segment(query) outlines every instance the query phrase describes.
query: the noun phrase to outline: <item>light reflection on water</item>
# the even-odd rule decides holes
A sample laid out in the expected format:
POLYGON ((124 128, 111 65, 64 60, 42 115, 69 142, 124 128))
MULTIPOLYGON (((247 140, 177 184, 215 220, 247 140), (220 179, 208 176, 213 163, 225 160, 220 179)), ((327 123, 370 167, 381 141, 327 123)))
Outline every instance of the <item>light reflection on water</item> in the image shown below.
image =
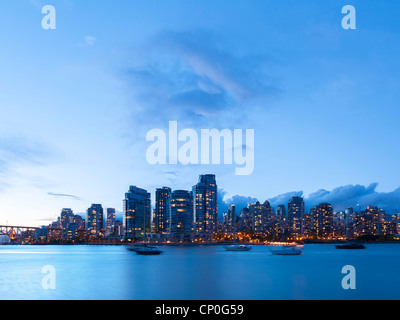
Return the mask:
POLYGON ((0 246, 0 299, 173 299, 243 300, 252 299, 399 299, 400 278, 396 275, 400 265, 400 245, 379 244, 368 246, 368 250, 336 250, 333 245, 306 245, 302 256, 272 256, 267 246, 255 246, 251 252, 227 252, 220 246, 188 247, 165 247, 162 256, 140 256, 119 246, 0 246), (342 290, 341 283, 343 276, 340 271, 344 265, 353 265, 357 271, 357 289, 353 291, 342 290), (42 268, 47 265, 55 266, 56 274, 56 290, 43 290, 42 285, 42 268))

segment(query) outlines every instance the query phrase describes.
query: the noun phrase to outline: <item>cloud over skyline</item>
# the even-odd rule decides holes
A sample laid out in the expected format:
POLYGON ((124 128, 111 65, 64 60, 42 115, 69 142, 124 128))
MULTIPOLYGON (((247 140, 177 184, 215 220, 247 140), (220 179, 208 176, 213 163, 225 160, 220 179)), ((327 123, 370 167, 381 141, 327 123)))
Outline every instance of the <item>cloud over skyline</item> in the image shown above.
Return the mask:
MULTIPOLYGON (((288 202, 290 198, 296 196, 304 198, 306 209, 309 212, 312 207, 321 203, 330 203, 336 212, 341 211, 349 207, 355 207, 359 205, 361 210, 365 209, 368 206, 377 206, 387 212, 387 214, 393 214, 400 213, 400 187, 390 192, 381 192, 377 191, 378 183, 373 183, 368 186, 356 185, 348 185, 335 188, 330 191, 321 189, 305 197, 303 191, 295 191, 286 193, 267 199, 274 208, 282 204, 287 207, 288 202)), ((237 208, 237 214, 239 214, 240 210, 245 207, 250 203, 254 203, 258 200, 262 203, 266 199, 257 199, 250 197, 245 197, 237 195, 228 199, 224 199, 226 192, 222 189, 219 196, 219 210, 220 214, 224 213, 230 204, 235 204, 237 208)))

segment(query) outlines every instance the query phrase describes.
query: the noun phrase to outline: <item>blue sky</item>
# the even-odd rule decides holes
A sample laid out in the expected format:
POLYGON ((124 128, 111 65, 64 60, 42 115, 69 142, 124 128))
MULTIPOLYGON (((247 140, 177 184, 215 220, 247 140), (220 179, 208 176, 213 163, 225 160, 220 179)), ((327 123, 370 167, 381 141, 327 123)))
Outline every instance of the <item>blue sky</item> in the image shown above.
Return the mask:
POLYGON ((84 212, 93 202, 122 211, 122 199, 129 185, 136 185, 154 192, 154 188, 166 185, 176 189, 190 189, 201 173, 216 173, 221 193, 227 202, 234 196, 249 197, 261 200, 286 201, 287 193, 301 194, 312 202, 330 200, 339 207, 348 206, 343 199, 348 195, 351 202, 376 202, 390 211, 400 210, 399 191, 399 109, 400 4, 395 1, 286 0, 276 1, 176 0, 148 1, 3 0, 0 6, 0 111, 0 223, 38 225, 45 224, 57 217, 62 207, 70 207, 76 212, 84 212), (171 120, 178 120, 180 129, 256 129, 255 170, 251 176, 235 176, 234 166, 150 166, 146 161, 146 132, 154 128, 166 128, 171 120), (341 28, 342 6, 353 4, 357 10, 357 30, 345 30, 341 28), (41 8, 47 4, 54 5, 57 11, 57 30, 43 30, 41 8))

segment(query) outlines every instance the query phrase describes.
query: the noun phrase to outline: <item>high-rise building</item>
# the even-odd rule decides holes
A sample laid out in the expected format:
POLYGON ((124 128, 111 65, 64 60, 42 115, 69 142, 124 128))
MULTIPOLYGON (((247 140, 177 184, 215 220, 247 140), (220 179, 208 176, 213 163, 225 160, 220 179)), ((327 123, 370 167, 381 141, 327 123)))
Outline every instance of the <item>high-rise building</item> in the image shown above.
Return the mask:
POLYGON ((73 216, 74 215, 72 210, 70 209, 65 208, 63 209, 62 210, 60 220, 62 231, 62 238, 65 239, 69 238, 68 235, 68 227, 71 222, 71 219, 73 216))
POLYGON ((355 216, 353 207, 350 207, 345 209, 345 235, 347 239, 353 238, 354 236, 354 226, 355 216))
POLYGON ((333 209, 331 204, 327 203, 322 203, 317 206, 314 206, 311 212, 312 227, 315 232, 317 237, 326 239, 333 236, 334 227, 333 220, 333 209))
POLYGON ((278 228, 283 229, 287 228, 286 227, 287 216, 286 209, 285 205, 278 205, 276 209, 276 220, 278 228))
POLYGON ((101 237, 103 236, 104 220, 104 214, 103 209, 101 204, 92 204, 92 205, 87 211, 87 237, 90 238, 96 238, 101 237))
POLYGON ((191 192, 182 190, 177 190, 172 192, 171 196, 170 205, 170 233, 177 235, 187 235, 193 232, 193 196, 191 192))
POLYGON ((107 208, 107 215, 106 226, 107 230, 109 230, 115 225, 116 217, 116 212, 115 208, 107 208))
POLYGON ((159 234, 169 233, 170 221, 170 211, 171 207, 170 203, 171 199, 171 188, 166 187, 156 189, 156 198, 153 222, 154 229, 152 233, 159 234))
POLYGON ((363 234, 366 235, 383 235, 383 224, 385 220, 386 216, 385 212, 381 209, 375 206, 370 206, 366 208, 366 209, 362 214, 364 223, 363 234))
POLYGON ((305 206, 304 203, 303 198, 299 197, 293 197, 289 200, 288 207, 288 229, 290 233, 294 236, 299 236, 303 235, 303 222, 305 210, 305 206))
POLYGON ((263 205, 258 201, 254 204, 249 204, 249 211, 252 223, 252 230, 256 233, 262 233, 266 232, 266 228, 268 220, 268 207, 263 204, 263 205))
POLYGON ((303 235, 308 236, 310 236, 312 233, 312 215, 313 214, 305 212, 307 213, 304 213, 303 224, 303 235))
POLYGON ((217 187, 215 175, 209 175, 200 175, 198 184, 195 185, 192 190, 193 195, 194 215, 194 228, 196 233, 205 235, 210 236, 217 231, 218 216, 217 193, 217 187))
POLYGON ((62 239, 62 229, 61 224, 60 217, 58 217, 57 221, 52 222, 48 227, 47 225, 47 241, 51 242, 54 241, 58 241, 62 239))
POLYGON ((223 223, 225 231, 228 233, 232 233, 236 232, 236 209, 235 205, 230 205, 226 213, 224 213, 223 223))
POLYGON ((249 208, 246 207, 241 209, 238 224, 238 231, 247 233, 251 231, 252 229, 252 222, 249 208))
POLYGON ((124 219, 125 237, 128 239, 143 239, 151 234, 151 195, 145 190, 139 188, 135 186, 131 186, 129 190, 125 195, 124 204, 124 219))

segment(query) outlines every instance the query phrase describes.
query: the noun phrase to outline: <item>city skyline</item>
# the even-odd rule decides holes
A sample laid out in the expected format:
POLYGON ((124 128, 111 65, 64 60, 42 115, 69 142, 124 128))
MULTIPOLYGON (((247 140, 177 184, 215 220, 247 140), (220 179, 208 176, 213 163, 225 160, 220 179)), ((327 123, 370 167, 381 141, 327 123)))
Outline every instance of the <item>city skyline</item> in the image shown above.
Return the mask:
MULTIPOLYGON (((122 218, 116 216, 115 208, 103 208, 102 204, 92 204, 88 209, 85 217, 74 213, 71 208, 63 208, 59 217, 49 225, 36 229, 34 241, 55 243, 54 241, 78 241, 120 240, 178 242, 207 242, 238 233, 240 240, 263 237, 270 239, 319 239, 323 240, 344 239, 351 239, 363 236, 397 236, 400 230, 400 212, 392 215, 372 204, 364 209, 359 205, 337 212, 330 203, 322 202, 306 210, 304 198, 292 195, 288 201, 273 207, 269 201, 248 203, 244 208, 231 204, 222 216, 216 216, 218 205, 218 189, 216 176, 211 174, 199 175, 198 183, 189 190, 173 190, 166 186, 155 189, 156 205, 151 207, 151 192, 131 185, 125 196, 124 205, 124 214, 122 218)), ((28 233, 28 241, 32 241, 34 236, 28 233)))
POLYGON ((297 1, 254 1, 251 5, 238 1, 137 1, 121 0, 117 6, 109 1, 97 6, 75 0, 53 0, 52 4, 57 12, 57 29, 48 31, 42 28, 44 1, 3 1, 0 22, 6 32, 0 35, 2 68, 0 102, 0 223, 38 226, 53 221, 61 208, 75 207, 75 212, 84 213, 92 203, 102 202, 104 206, 122 211, 121 196, 132 183, 148 190, 171 185, 177 190, 187 190, 193 177, 203 173, 217 173, 220 187, 219 203, 227 208, 230 204, 268 200, 274 206, 293 196, 304 196, 306 205, 327 202, 338 208, 359 204, 365 206, 373 203, 393 214, 400 209, 400 182, 397 120, 400 116, 398 82, 399 77, 400 27, 396 14, 400 9, 400 3, 387 0, 357 2, 357 30, 344 30, 342 25, 344 1, 328 0, 316 5, 305 6, 297 1), (179 123, 179 131, 187 127, 198 133, 203 129, 255 130, 253 175, 239 177, 234 174, 237 165, 150 165, 146 159, 146 150, 152 144, 146 141, 146 133, 156 128, 167 132, 170 121, 179 123))
MULTIPOLYGON (((374 205, 363 208, 349 207, 340 212, 335 212, 330 203, 320 203, 312 207, 309 211, 305 210, 305 203, 302 197, 292 196, 286 204, 281 204, 274 208, 269 201, 250 203, 245 207, 230 206, 221 219, 215 215, 218 206, 217 195, 218 189, 215 175, 207 174, 199 176, 198 183, 190 190, 173 190, 168 187, 156 188, 156 208, 151 208, 151 194, 145 190, 132 185, 125 194, 123 222, 117 219, 114 208, 105 208, 100 204, 93 204, 88 208, 85 219, 70 208, 63 208, 59 217, 49 225, 34 229, 27 227, 1 226, 10 235, 9 242, 14 243, 80 243, 110 241, 117 242, 146 241, 161 243, 215 243, 226 241, 249 241, 253 243, 262 243, 266 240, 271 241, 300 241, 361 239, 366 240, 397 240, 400 233, 400 213, 391 215, 374 205)), ((1 242, 6 241, 2 235, 1 242)))
MULTIPOLYGON (((334 213, 341 212, 349 208, 366 208, 372 206, 376 206, 386 211, 388 215, 395 215, 400 213, 400 209, 387 210, 376 201, 376 197, 370 192, 375 190, 376 184, 372 184, 367 188, 360 186, 345 186, 356 191, 365 196, 365 200, 359 200, 363 198, 351 198, 345 199, 342 194, 339 198, 340 205, 335 206, 336 198, 331 194, 340 194, 340 187, 331 191, 321 190, 312 194, 308 197, 304 197, 303 192, 290 192, 267 199, 258 199, 250 195, 246 197, 236 196, 230 199, 224 199, 225 192, 223 188, 218 188, 218 213, 217 217, 219 221, 222 221, 224 214, 228 213, 230 206, 234 206, 240 209, 245 208, 258 202, 266 202, 270 203, 271 207, 278 210, 280 206, 284 206, 284 210, 289 210, 290 200, 298 198, 304 203, 304 208, 301 209, 303 213, 312 211, 310 210, 322 203, 329 203, 332 207, 334 213), (321 192, 324 196, 320 196, 321 192)), ((88 205, 85 210, 78 210, 74 209, 76 215, 78 215, 87 220, 89 210, 94 206, 99 206, 105 211, 101 214, 104 216, 102 224, 105 225, 107 220, 106 216, 109 210, 113 210, 115 219, 123 220, 124 212, 125 200, 121 200, 121 206, 118 208, 107 206, 102 203, 88 205)), ((191 187, 180 189, 173 189, 167 186, 159 187, 149 192, 145 189, 140 188, 136 186, 130 186, 130 188, 136 188, 142 192, 146 192, 148 196, 149 209, 152 213, 157 207, 157 194, 158 190, 162 191, 168 189, 171 194, 175 191, 183 191, 192 192, 191 187)), ((54 213, 54 218, 49 219, 46 223, 53 223, 59 216, 59 210, 54 213)), ((73 206, 67 205, 60 211, 67 210, 72 210, 73 206)), ((46 224, 41 223, 36 225, 28 225, 31 227, 40 227, 46 224)), ((10 223, 6 219, 7 223, 0 223, 0 225, 17 225, 10 223)), ((390 199, 393 197, 389 194, 386 196, 390 199)), ((27 225, 25 222, 18 225, 27 225)))

